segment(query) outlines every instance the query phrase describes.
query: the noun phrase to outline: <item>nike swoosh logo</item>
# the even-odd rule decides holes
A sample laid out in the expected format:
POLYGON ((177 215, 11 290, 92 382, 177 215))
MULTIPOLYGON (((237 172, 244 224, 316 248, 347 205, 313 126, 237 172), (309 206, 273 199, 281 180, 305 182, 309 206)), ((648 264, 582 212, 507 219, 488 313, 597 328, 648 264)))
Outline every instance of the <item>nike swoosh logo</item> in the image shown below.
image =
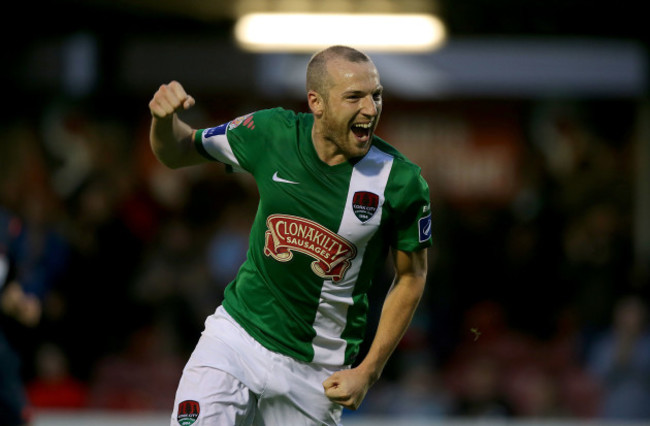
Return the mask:
POLYGON ((299 184, 299 182, 292 181, 281 178, 278 176, 278 172, 277 171, 273 174, 272 179, 273 181, 281 183, 292 184, 299 184))

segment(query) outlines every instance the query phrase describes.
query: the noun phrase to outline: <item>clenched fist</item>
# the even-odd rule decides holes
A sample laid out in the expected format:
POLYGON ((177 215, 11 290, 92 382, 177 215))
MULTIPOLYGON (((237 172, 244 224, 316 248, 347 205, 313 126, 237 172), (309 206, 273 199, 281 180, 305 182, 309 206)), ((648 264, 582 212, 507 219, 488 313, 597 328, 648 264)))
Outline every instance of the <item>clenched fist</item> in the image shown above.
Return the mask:
POLYGON ((153 97, 149 104, 150 111, 153 117, 161 119, 171 118, 175 112, 181 109, 187 110, 195 104, 195 100, 192 96, 188 95, 182 85, 176 81, 171 81, 170 83, 161 85, 153 97))
POLYGON ((346 408, 353 410, 358 409, 366 394, 371 384, 369 378, 358 369, 349 369, 336 372, 323 382, 323 386, 325 394, 330 400, 341 405, 346 408))

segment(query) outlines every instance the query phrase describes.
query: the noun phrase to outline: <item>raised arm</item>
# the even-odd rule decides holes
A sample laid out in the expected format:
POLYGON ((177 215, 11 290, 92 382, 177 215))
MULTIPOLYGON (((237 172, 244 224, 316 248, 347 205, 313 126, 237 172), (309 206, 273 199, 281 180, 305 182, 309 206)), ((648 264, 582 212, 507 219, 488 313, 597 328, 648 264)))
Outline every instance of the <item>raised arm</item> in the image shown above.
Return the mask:
POLYGON ((149 107, 152 117, 150 132, 150 142, 152 150, 160 162, 171 168, 176 168, 200 164, 208 161, 197 152, 193 143, 194 129, 178 117, 177 111, 190 109, 195 103, 194 98, 188 95, 180 83, 173 81, 168 84, 161 85, 149 103, 149 107))
POLYGON ((359 407, 368 390, 379 378, 389 358, 409 326, 424 291, 427 271, 427 251, 425 249, 415 252, 395 251, 394 258, 396 274, 393 284, 385 300, 375 337, 365 358, 357 367, 335 373, 323 383, 326 395, 333 401, 354 410, 359 407))

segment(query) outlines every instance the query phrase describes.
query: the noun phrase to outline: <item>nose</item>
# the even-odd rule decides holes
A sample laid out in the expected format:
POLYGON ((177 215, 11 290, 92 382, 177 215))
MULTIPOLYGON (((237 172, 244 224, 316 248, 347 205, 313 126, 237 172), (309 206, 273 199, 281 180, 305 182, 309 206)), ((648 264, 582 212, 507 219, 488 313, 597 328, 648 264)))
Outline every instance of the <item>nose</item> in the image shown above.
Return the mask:
POLYGON ((361 113, 368 117, 374 117, 378 115, 379 103, 372 95, 368 95, 363 98, 361 108, 361 113))

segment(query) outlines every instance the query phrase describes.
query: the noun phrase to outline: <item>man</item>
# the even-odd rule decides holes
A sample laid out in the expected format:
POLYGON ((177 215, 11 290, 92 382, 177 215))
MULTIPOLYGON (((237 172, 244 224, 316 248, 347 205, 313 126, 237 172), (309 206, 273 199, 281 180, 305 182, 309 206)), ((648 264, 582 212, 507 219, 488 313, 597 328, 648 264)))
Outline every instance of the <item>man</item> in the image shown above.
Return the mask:
MULTIPOLYGON (((51 292, 60 278, 65 267, 67 248, 63 239, 42 222, 44 209, 27 209, 26 215, 21 215, 0 206, 0 424, 8 426, 28 425, 30 421, 32 408, 28 400, 23 380, 24 355, 28 355, 33 348, 34 330, 41 324, 44 300, 51 292)), ((40 199, 27 197, 31 203, 40 199)))
POLYGON ((28 403, 24 387, 20 358, 14 337, 22 326, 30 326, 37 322, 40 312, 40 305, 36 300, 24 292, 21 286, 15 279, 15 265, 13 247, 18 239, 19 229, 21 224, 18 218, 4 209, 0 207, 0 417, 2 423, 11 426, 27 425, 28 421, 28 403), (11 327, 11 333, 7 333, 7 326, 11 327))
POLYGON ((297 113, 278 108, 254 112, 214 128, 195 130, 181 120, 175 112, 190 108, 195 102, 177 81, 160 87, 149 104, 153 118, 150 135, 152 150, 161 162, 173 168, 220 160, 232 169, 248 171, 255 178, 261 196, 258 211, 252 226, 248 254, 234 281, 226 289, 223 304, 207 319, 205 329, 183 373, 177 393, 172 425, 262 424, 267 425, 339 425, 343 407, 357 410, 370 386, 378 380, 387 361, 408 326, 421 297, 426 279, 426 249, 430 244, 431 221, 428 188, 418 168, 374 133, 382 108, 382 88, 377 70, 368 55, 346 46, 334 46, 314 54, 307 67, 307 99, 311 113, 297 113), (368 307, 367 290, 390 248, 395 266, 395 279, 385 301, 375 337, 364 359, 352 369, 364 334, 368 307))

